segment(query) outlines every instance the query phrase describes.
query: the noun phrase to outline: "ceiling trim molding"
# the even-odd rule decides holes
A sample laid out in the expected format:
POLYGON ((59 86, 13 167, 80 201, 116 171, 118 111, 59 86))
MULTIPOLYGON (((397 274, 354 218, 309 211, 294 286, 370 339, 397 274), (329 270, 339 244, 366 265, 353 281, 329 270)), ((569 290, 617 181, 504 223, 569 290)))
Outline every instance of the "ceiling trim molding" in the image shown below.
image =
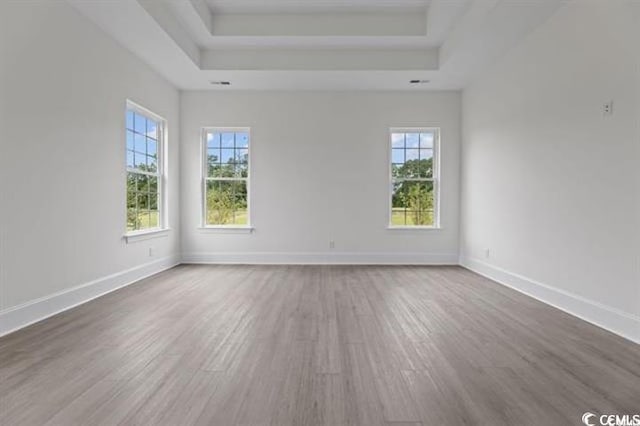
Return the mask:
POLYGON ((180 89, 193 90, 460 90, 550 17, 566 0, 507 1, 503 0, 319 0, 123 0, 115 1, 67 0, 122 45, 148 64, 180 89), (211 80, 232 81, 229 87, 211 86, 211 80), (419 87, 407 83, 416 79, 430 82, 419 87), (244 7, 243 13, 229 13, 239 6, 244 7), (277 8, 286 8, 286 13, 276 14, 277 8), (410 7, 416 8, 413 13, 407 13, 410 7))
POLYGON ((438 70, 438 49, 419 50, 395 49, 381 49, 373 50, 369 49, 333 50, 327 49, 310 51, 302 49, 228 49, 224 50, 210 50, 201 52, 201 68, 205 70, 438 70))

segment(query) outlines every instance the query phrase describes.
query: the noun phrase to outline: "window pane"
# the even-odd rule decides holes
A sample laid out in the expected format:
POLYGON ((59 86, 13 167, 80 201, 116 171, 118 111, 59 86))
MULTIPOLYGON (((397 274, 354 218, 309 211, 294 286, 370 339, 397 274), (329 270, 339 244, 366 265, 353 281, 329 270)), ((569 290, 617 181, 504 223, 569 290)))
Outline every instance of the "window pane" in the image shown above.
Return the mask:
POLYGON ((155 228, 159 227, 159 211, 157 210, 150 210, 149 215, 149 227, 151 228, 155 228))
POLYGON ((156 156, 157 156, 157 144, 158 142, 148 137, 147 142, 147 155, 156 156))
POLYGON ((239 163, 247 164, 248 162, 248 149, 236 149, 235 153, 236 157, 236 162, 239 163))
POLYGON ((137 191, 140 192, 145 193, 149 192, 149 176, 142 174, 138 174, 137 177, 137 191))
POLYGON ((145 117, 141 115, 136 113, 134 116, 134 130, 138 133, 144 135, 146 131, 146 119, 145 117))
POLYGON ((404 188, 403 182, 393 183, 392 194, 392 207, 397 208, 406 207, 404 194, 403 192, 404 188))
POLYGON ((134 154, 135 164, 135 168, 136 168, 143 171, 150 171, 148 165, 148 159, 146 155, 147 154, 135 152, 134 154))
POLYGON ((234 212, 234 197, 232 189, 231 182, 225 181, 207 181, 206 206, 206 223, 212 225, 227 225, 232 223, 234 212))
POLYGON ((134 134, 132 131, 128 130, 127 129, 126 136, 126 146, 128 150, 135 150, 134 138, 134 134))
POLYGON ((243 225, 247 224, 247 220, 248 216, 247 211, 248 204, 247 195, 247 189, 246 182, 242 181, 233 182, 234 204, 234 224, 239 225, 243 225))
POLYGON ((421 133, 420 136, 420 147, 423 148, 428 148, 432 149, 433 148, 434 138, 435 138, 434 133, 421 133))
POLYGON ((147 122, 147 126, 146 133, 147 137, 153 138, 153 139, 157 140, 158 138, 157 124, 154 120, 148 119, 147 122))
POLYGON ((393 133, 391 136, 392 144, 392 148, 404 148, 404 133, 393 133))
POLYGON ((235 177, 235 165, 233 164, 223 164, 222 166, 221 164, 221 169, 220 176, 223 177, 235 177))
POLYGON ((126 129, 134 129, 134 112, 131 110, 127 110, 126 115, 126 129))
POLYGON ((405 166, 402 164, 392 164, 392 177, 395 178, 402 178, 406 176, 404 176, 405 166))
POLYGON ((429 149, 420 149, 420 161, 419 172, 418 177, 427 178, 433 178, 433 150, 429 149))
POLYGON ((433 177, 432 163, 432 159, 412 159, 403 164, 392 165, 393 177, 398 178, 429 178, 433 177))
POLYGON ((230 163, 234 163, 235 161, 235 153, 234 149, 222 149, 221 152, 221 162, 224 164, 230 163))
POLYGON ((403 181, 405 182, 395 184, 392 199, 392 224, 396 224, 393 220, 399 220, 398 217, 394 217, 395 212, 402 211, 405 215, 405 225, 430 226, 434 226, 434 199, 433 182, 429 181, 425 182, 417 181, 403 181))
POLYGON ((419 158, 419 150, 417 149, 407 149, 406 152, 406 161, 418 160, 419 158))
POLYGON ((134 137, 134 150, 139 153, 144 154, 146 154, 146 139, 144 135, 135 134, 134 137))
POLYGON ((209 165, 209 177, 234 177, 235 173, 234 164, 223 164, 215 163, 209 165))
POLYGON ((207 133, 207 147, 210 148, 219 148, 221 144, 220 135, 219 133, 207 133))
POLYGON ((431 160, 433 156, 433 150, 431 149, 420 149, 420 159, 424 159, 431 160))
POLYGON ((128 208, 127 211, 127 231, 133 231, 138 229, 139 225, 137 211, 135 208, 128 208))
POLYGON ((392 208, 391 219, 391 224, 394 226, 405 226, 407 225, 406 218, 407 214, 406 213, 406 209, 402 208, 394 208, 396 207, 392 208))
POLYGON ((144 192, 145 193, 138 192, 136 196, 137 198, 137 208, 140 210, 147 210, 149 206, 148 193, 144 192))
POLYGON ((147 171, 152 172, 156 172, 157 170, 157 158, 156 160, 155 156, 148 156, 150 155, 146 156, 147 167, 147 171))
POLYGON ((236 133, 236 148, 248 148, 249 142, 249 134, 246 132, 238 132, 240 133, 236 133))
POLYGON ((222 177, 222 166, 218 163, 213 163, 209 162, 207 168, 208 166, 208 177, 222 177))
POLYGON ((146 168, 146 155, 142 153, 134 152, 134 166, 132 167, 142 169, 146 168))
POLYGON ((149 208, 152 210, 158 210, 158 204, 159 206, 158 198, 159 198, 157 193, 151 193, 149 196, 149 208))
POLYGON ((231 181, 232 189, 233 192, 235 197, 236 197, 236 201, 240 200, 239 202, 247 203, 246 202, 247 186, 247 182, 242 180, 237 180, 235 181, 231 181))
POLYGON ((136 192, 137 190, 137 175, 134 173, 128 172, 127 175, 127 191, 130 192, 136 192))
POLYGON ((138 216, 139 224, 139 228, 137 229, 146 229, 150 228, 150 217, 148 209, 143 211, 139 211, 138 216))
POLYGON ((248 223, 248 213, 247 209, 248 205, 247 195, 246 182, 242 181, 209 181, 207 184, 207 215, 206 219, 208 225, 229 225, 238 224, 243 225, 248 223))
POLYGON ((248 165, 246 164, 237 164, 236 167, 236 176, 238 177, 247 178, 248 176, 248 165))
POLYGON ((392 152, 392 163, 404 163, 405 159, 404 149, 393 149, 392 152))
POLYGON ((132 151, 127 150, 127 163, 126 163, 128 168, 132 168, 135 167, 134 156, 134 152, 132 151))
POLYGON ((158 178, 154 176, 150 176, 147 178, 148 184, 148 192, 151 194, 158 194, 158 178))
POLYGON ((247 225, 248 223, 248 212, 247 208, 242 208, 244 209, 237 210, 235 211, 234 218, 234 224, 239 225, 247 225))
POLYGON ((392 165, 393 175, 394 178, 402 179, 419 178, 429 177, 424 175, 426 175, 425 166, 426 166, 424 162, 417 160, 413 160, 407 162, 403 164, 396 165, 392 165))
POLYGON ((419 146, 419 134, 417 133, 407 133, 405 139, 405 143, 407 148, 418 148, 419 146))
POLYGON ((220 163, 220 150, 218 149, 208 149, 207 152, 207 161, 211 164, 216 163, 220 163))
POLYGON ((392 195, 391 218, 391 224, 395 226, 402 226, 406 225, 406 206, 404 194, 404 190, 405 188, 404 183, 393 183, 392 186, 392 195))
POLYGON ((131 191, 127 191, 127 208, 136 208, 136 193, 131 191))
POLYGON ((221 136, 221 146, 224 148, 234 148, 234 133, 222 133, 221 136))

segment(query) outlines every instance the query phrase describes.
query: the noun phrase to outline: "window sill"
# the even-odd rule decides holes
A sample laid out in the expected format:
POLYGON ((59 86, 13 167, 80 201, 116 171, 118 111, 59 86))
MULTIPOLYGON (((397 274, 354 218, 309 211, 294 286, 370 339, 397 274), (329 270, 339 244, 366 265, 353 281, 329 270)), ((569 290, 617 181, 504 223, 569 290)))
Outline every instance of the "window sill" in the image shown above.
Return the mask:
POLYGON ((239 234, 250 234, 254 232, 255 228, 248 226, 207 226, 203 227, 198 228, 201 232, 212 233, 239 234))
POLYGON ((428 226, 387 226, 387 230, 400 231, 440 231, 444 229, 445 228, 440 227, 428 226))
POLYGON ((168 227, 163 229, 156 229, 140 231, 127 233, 123 236, 128 244, 151 239, 165 237, 169 234, 170 230, 168 227))

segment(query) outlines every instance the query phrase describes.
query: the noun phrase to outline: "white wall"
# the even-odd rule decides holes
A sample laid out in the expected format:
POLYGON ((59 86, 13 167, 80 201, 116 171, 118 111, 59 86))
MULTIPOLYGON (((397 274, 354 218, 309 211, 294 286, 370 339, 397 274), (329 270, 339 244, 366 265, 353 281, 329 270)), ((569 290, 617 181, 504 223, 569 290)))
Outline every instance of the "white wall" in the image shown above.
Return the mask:
MULTIPOLYGON (((8 328, 9 315, 20 314, 10 308, 56 294, 48 306, 38 305, 37 310, 15 321, 32 320, 34 315, 45 315, 67 303, 78 303, 78 293, 59 296, 59 292, 108 276, 110 281, 97 283, 102 290, 139 276, 129 270, 151 262, 162 267, 179 253, 178 135, 179 131, 179 92, 64 2, 4 2, 0 3, 0 116, 2 120, 0 131, 1 256, 2 269, 0 295, 0 320, 6 321, 0 329, 8 328), (167 119, 169 138, 170 209, 169 214, 170 225, 173 229, 168 237, 127 245, 123 239, 125 227, 125 174, 124 115, 126 98, 130 98, 167 119), (152 245, 156 252, 154 258, 148 255, 152 245), (127 270, 126 275, 110 276, 127 270)), ((154 268, 142 268, 139 272, 152 273, 154 268)), ((84 289, 83 297, 93 296, 90 290, 84 289)))
POLYGON ((463 108, 462 251, 464 264, 599 324, 640 341, 640 288, 638 231, 640 227, 639 190, 640 174, 640 110, 638 53, 640 24, 632 1, 577 1, 568 4, 463 93, 463 108), (603 102, 614 100, 614 115, 603 117, 603 102))
POLYGON ((214 261, 339 262, 456 262, 458 249, 459 159, 460 95, 456 92, 426 93, 274 92, 184 92, 182 98, 181 176, 183 249, 186 260, 214 261), (440 126, 442 130, 442 231, 407 231, 387 230, 388 186, 388 131, 392 126, 440 126), (249 235, 211 233, 197 229, 201 223, 201 128, 207 126, 249 126, 252 133, 252 149, 251 214, 255 232, 249 235), (329 250, 329 239, 335 240, 335 250, 329 250))

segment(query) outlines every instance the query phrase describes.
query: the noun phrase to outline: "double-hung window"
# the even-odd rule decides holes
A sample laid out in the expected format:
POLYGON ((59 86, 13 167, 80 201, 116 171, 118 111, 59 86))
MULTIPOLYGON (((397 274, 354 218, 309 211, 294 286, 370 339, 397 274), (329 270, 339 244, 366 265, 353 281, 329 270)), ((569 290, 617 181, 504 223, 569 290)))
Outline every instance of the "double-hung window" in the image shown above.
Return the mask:
POLYGON ((423 128, 421 129, 391 129, 390 136, 390 199, 389 228, 439 228, 439 151, 439 130, 434 128, 423 128))
POLYGON ((165 228, 165 221, 163 193, 164 179, 163 154, 166 123, 163 119, 143 108, 133 103, 128 100, 126 112, 126 163, 127 175, 126 179, 127 191, 127 233, 133 234, 141 232, 165 228))
POLYGON ((249 160, 250 130, 246 128, 215 128, 213 129, 205 129, 203 133, 203 197, 203 226, 208 227, 250 227, 249 194, 249 160))

